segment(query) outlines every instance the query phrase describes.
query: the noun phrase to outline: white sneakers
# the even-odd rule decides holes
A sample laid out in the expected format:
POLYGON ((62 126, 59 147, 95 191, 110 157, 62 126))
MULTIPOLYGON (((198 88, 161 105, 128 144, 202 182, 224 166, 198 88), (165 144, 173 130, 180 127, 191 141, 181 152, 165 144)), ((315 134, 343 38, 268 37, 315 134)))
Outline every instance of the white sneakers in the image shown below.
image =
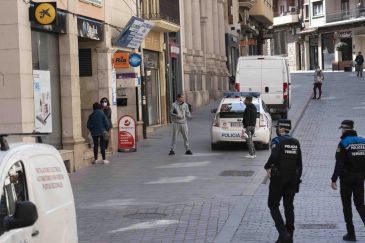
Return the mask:
POLYGON ((103 164, 108 164, 111 163, 107 160, 103 160, 103 164))
POLYGON ((256 158, 256 155, 251 155, 249 154, 244 157, 248 158, 252 158, 250 159, 256 158))
POLYGON ((111 163, 107 160, 96 160, 92 161, 92 164, 107 164, 111 163))

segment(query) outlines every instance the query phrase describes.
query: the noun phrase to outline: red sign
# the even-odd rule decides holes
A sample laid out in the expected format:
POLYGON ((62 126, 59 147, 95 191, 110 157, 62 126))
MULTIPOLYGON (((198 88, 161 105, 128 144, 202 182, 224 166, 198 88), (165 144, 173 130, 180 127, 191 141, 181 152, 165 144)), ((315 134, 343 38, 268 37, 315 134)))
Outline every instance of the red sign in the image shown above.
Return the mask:
POLYGON ((135 152, 137 149, 136 128, 136 123, 134 119, 130 116, 126 115, 126 116, 121 117, 118 124, 119 124, 118 129, 118 151, 121 152, 135 152))

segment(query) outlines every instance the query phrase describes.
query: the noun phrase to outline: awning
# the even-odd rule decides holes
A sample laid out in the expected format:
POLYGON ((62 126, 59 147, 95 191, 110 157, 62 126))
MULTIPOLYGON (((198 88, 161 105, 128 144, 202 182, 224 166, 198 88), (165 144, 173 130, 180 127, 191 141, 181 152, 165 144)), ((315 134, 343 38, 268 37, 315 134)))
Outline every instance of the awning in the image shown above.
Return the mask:
POLYGON ((314 32, 318 30, 318 28, 316 27, 312 27, 314 28, 307 28, 297 33, 301 35, 305 34, 309 34, 314 32))

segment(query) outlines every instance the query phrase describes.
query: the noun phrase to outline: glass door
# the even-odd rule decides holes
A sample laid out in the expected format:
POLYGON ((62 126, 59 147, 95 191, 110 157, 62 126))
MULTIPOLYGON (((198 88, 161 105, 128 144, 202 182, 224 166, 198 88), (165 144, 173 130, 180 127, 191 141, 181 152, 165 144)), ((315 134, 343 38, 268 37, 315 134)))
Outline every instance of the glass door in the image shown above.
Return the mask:
POLYGON ((159 74, 159 70, 157 69, 146 69, 146 80, 147 98, 148 120, 148 125, 156 125, 160 123, 160 95, 159 74))

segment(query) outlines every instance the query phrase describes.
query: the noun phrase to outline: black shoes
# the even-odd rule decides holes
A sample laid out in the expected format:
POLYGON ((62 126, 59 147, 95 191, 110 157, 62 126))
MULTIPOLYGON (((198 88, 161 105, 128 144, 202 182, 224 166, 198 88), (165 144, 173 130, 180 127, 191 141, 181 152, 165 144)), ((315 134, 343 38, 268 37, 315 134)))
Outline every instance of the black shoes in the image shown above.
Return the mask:
POLYGON ((193 154, 191 150, 188 150, 184 153, 187 155, 192 155, 193 154))
POLYGON ((175 155, 175 152, 172 150, 171 149, 168 155, 171 155, 169 156, 175 155))
POLYGON ((316 99, 315 95, 312 99, 316 99))
POLYGON ((320 95, 317 99, 321 99, 320 95))
POLYGON ((356 236, 354 235, 348 234, 347 232, 347 234, 343 236, 343 240, 346 241, 356 242, 356 236))
POLYGON ((293 240, 291 235, 287 233, 283 234, 280 234, 278 240, 274 243, 293 243, 293 240))

